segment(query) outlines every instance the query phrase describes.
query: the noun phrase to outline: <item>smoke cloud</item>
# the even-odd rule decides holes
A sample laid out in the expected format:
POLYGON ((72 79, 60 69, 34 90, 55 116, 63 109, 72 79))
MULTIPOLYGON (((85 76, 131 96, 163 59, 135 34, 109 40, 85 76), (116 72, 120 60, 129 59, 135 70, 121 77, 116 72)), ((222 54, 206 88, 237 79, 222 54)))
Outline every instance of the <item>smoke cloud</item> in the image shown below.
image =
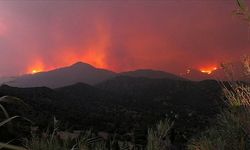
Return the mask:
POLYGON ((232 12, 236 7, 234 2, 226 0, 178 1, 78 1, 0 1, 0 76, 17 75, 28 73, 35 69, 39 71, 48 70, 72 64, 78 61, 89 63, 97 67, 109 69, 115 71, 123 71, 140 68, 148 68, 164 70, 169 72, 178 73, 182 72, 188 68, 197 68, 215 66, 222 61, 235 60, 240 58, 244 54, 250 53, 250 42, 247 24, 236 17, 233 17, 232 12))

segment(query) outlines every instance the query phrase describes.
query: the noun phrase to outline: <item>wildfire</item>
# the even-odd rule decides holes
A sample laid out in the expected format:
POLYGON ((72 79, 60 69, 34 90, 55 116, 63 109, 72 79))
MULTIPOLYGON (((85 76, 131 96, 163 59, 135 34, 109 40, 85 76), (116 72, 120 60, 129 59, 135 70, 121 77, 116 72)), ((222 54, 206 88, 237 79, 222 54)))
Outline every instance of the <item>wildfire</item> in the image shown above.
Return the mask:
POLYGON ((58 68, 68 66, 80 61, 87 63, 96 67, 102 68, 106 68, 107 66, 107 64, 105 62, 105 54, 100 52, 101 51, 92 51, 90 50, 81 54, 77 54, 73 52, 69 49, 63 53, 58 57, 55 59, 59 60, 58 63, 54 64, 47 64, 40 59, 34 60, 30 63, 31 65, 27 67, 26 73, 30 74, 34 74, 45 71, 52 70, 56 68, 58 68))
POLYGON ((96 67, 102 68, 106 68, 107 66, 107 64, 105 62, 105 53, 103 53, 100 51, 94 51, 89 50, 78 54, 73 52, 69 49, 61 53, 61 55, 56 58, 58 61, 59 62, 52 67, 54 68, 48 68, 51 69, 57 68, 59 67, 68 66, 80 61, 86 63, 87 63, 96 67))
POLYGON ((33 63, 29 68, 28 66, 27 73, 32 74, 34 74, 44 71, 44 65, 42 61, 37 61, 39 60, 35 61, 35 63, 33 63))
POLYGON ((217 67, 205 67, 207 68, 203 68, 199 70, 203 73, 210 74, 214 71, 218 69, 217 67))
POLYGON ((38 69, 33 69, 31 72, 31 74, 35 74, 43 71, 44 70, 38 69))
POLYGON ((106 57, 108 48, 110 47, 111 41, 110 33, 108 29, 109 29, 109 23, 108 23, 105 18, 104 20, 97 20, 96 27, 97 35, 99 36, 93 36, 93 39, 87 40, 85 44, 82 44, 85 46, 69 47, 62 47, 56 51, 60 51, 60 55, 54 55, 53 59, 55 59, 53 61, 49 63, 45 61, 42 57, 38 56, 33 57, 26 71, 26 73, 30 74, 34 74, 39 72, 53 70, 53 69, 68 66, 80 61, 84 62, 99 68, 108 68, 108 65, 106 61, 106 57))
POLYGON ((33 71, 32 69, 32 74, 34 74, 38 72, 38 71, 34 69, 33 71))

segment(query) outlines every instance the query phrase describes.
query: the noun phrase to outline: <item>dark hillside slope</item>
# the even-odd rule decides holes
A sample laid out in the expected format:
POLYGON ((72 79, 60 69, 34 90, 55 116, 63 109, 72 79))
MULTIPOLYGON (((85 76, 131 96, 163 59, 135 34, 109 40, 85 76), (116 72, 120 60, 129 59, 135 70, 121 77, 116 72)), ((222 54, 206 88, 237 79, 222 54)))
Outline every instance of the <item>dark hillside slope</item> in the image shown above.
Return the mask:
POLYGON ((188 80, 186 79, 181 77, 167 72, 155 70, 147 69, 141 69, 139 70, 131 71, 119 73, 120 76, 138 77, 150 78, 155 79, 162 79, 164 78, 174 80, 188 80))
MULTIPOLYGON (((218 111, 220 107, 218 107, 221 91, 217 82, 211 80, 199 82, 183 81, 164 79, 135 78, 130 77, 120 76, 101 83, 95 86, 87 85, 89 84, 80 83, 56 89, 50 89, 45 87, 33 88, 20 88, 10 87, 5 85, 0 87, 0 96, 8 95, 18 97, 24 100, 30 107, 29 111, 18 107, 7 106, 7 110, 11 112, 11 115, 20 115, 31 119, 39 126, 43 128, 47 128, 48 124, 51 123, 54 115, 61 122, 60 129, 87 129, 91 128, 95 131, 105 131, 124 135, 138 129, 147 131, 147 128, 152 126, 167 115, 172 120, 174 120, 175 124, 174 128, 177 133, 181 135, 185 134, 186 137, 194 136, 208 126, 209 118, 213 117, 218 111)), ((175 139, 179 142, 185 141, 182 136, 175 139)))
POLYGON ((124 76, 120 76, 101 83, 96 86, 101 89, 116 93, 128 99, 137 101, 141 102, 150 101, 159 101, 169 103, 176 105, 186 105, 191 107, 195 109, 207 109, 214 108, 218 103, 218 97, 221 93, 220 87, 217 82, 212 80, 208 80, 200 82, 184 81, 179 80, 179 81, 164 79, 158 79, 136 78, 128 77, 124 76))

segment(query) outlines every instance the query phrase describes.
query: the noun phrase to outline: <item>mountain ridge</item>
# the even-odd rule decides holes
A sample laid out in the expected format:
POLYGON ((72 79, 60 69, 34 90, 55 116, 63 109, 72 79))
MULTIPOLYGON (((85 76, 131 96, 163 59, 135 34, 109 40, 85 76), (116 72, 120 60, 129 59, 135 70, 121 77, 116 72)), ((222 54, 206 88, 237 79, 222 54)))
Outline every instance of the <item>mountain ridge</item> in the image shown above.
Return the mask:
POLYGON ((181 77, 174 74, 163 71, 150 69, 138 69, 136 70, 124 72, 119 73, 119 75, 123 76, 138 77, 143 77, 156 79, 165 78, 176 80, 188 80, 186 79, 181 77))
POLYGON ((166 78, 174 80, 187 80, 183 78, 173 74, 167 72, 149 69, 140 69, 132 71, 118 73, 105 69, 97 68, 89 64, 81 62, 77 62, 73 64, 72 65, 44 72, 41 72, 33 74, 29 74, 18 77, 15 79, 6 83, 5 84, 16 87, 36 87, 45 86, 51 88, 56 88, 63 87, 69 85, 75 84, 81 82, 81 83, 85 83, 90 85, 94 85, 115 77, 118 76, 144 77, 149 78, 166 78))
POLYGON ((83 82, 92 85, 105 80, 112 77, 116 75, 116 73, 105 69, 96 68, 88 64, 80 62, 78 62, 74 64, 69 66, 60 68, 53 70, 45 72, 42 72, 34 74, 24 75, 20 77, 17 78, 11 82, 5 83, 11 86, 22 87, 31 87, 46 86, 52 88, 56 88, 65 86, 80 82, 83 82))

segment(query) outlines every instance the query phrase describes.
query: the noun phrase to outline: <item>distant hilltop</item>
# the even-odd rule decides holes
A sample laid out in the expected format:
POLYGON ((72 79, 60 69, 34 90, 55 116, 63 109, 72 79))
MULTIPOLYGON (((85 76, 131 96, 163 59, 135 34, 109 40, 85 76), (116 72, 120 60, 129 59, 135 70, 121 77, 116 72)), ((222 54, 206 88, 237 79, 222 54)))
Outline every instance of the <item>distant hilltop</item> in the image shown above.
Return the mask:
MULTIPOLYGON (((222 69, 218 69, 210 73, 211 74, 201 72, 200 70, 188 69, 186 73, 178 75, 162 71, 149 69, 139 69, 137 70, 118 73, 109 70, 97 68, 89 64, 82 62, 78 62, 74 64, 69 66, 45 72, 40 72, 32 74, 28 74, 16 77, 2 78, 0 80, 0 84, 6 84, 11 86, 20 87, 43 87, 56 88, 74 84, 81 82, 81 83, 85 83, 90 85, 94 85, 117 76, 122 76, 137 77, 146 78, 159 79, 164 78, 172 80, 186 80, 199 81, 208 79, 225 80, 229 79, 225 75, 224 71, 222 69)), ((236 77, 234 79, 245 80, 241 75, 236 77)))

